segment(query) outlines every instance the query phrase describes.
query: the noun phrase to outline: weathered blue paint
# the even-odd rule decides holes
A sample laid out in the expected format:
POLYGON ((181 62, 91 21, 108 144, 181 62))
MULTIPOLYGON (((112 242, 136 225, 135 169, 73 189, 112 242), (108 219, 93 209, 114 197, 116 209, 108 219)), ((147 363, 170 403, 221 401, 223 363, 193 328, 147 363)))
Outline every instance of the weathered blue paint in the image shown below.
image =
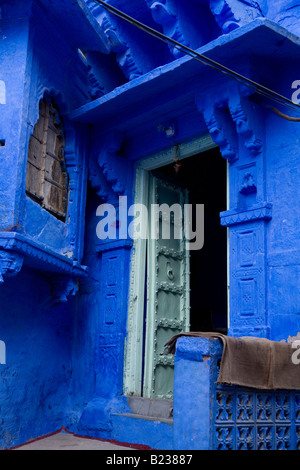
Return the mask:
POLYGON ((72 350, 70 341, 72 336, 72 315, 69 309, 75 306, 71 300, 69 304, 61 303, 55 306, 50 283, 34 270, 23 267, 17 279, 7 279, 1 289, 1 311, 6 313, 1 319, 1 336, 6 346, 6 364, 1 366, 1 448, 7 448, 49 433, 61 428, 66 418, 66 405, 70 392, 69 385, 72 375, 72 350))
POLYGON ((176 349, 175 366, 174 391, 174 449, 179 450, 189 449, 190 450, 206 450, 211 448, 211 444, 210 439, 212 391, 214 380, 213 373, 216 366, 215 361, 220 357, 220 345, 218 341, 206 340, 201 340, 194 338, 180 338, 176 349), (193 377, 193 387, 191 387, 191 377, 193 377))
POLYGON ((74 35, 67 35, 57 27, 57 14, 47 11, 40 2, 2 1, 1 5, 1 79, 5 86, 5 99, 1 100, 0 120, 1 148, 1 232, 0 253, 1 339, 6 345, 6 365, 1 366, 1 446, 8 447, 60 428, 65 420, 65 413, 72 373, 72 352, 71 341, 73 324, 71 311, 75 308, 73 301, 65 302, 78 292, 78 279, 86 276, 87 270, 82 264, 87 164, 86 131, 68 121, 68 112, 75 107, 85 103, 89 96, 85 68, 74 46, 74 35), (53 96, 63 116, 67 138, 66 157, 68 172, 71 178, 68 218, 65 225, 25 196, 25 185, 28 141, 38 117, 39 100, 46 95, 53 96))
MULTIPOLYGON (((117 205, 119 196, 128 196, 128 204, 134 202, 135 168, 141 159, 210 134, 229 166, 229 207, 220 214, 220 225, 228 227, 229 239, 230 311, 229 334, 236 336, 260 336, 275 340, 286 339, 300 332, 299 275, 299 194, 298 123, 284 120, 270 110, 270 102, 255 95, 247 88, 122 22, 90 1, 0 0, 1 13, 0 72, 0 340, 6 344, 6 364, 0 364, 0 439, 4 448, 56 430, 63 425, 79 433, 142 444, 157 448, 191 449, 216 448, 215 431, 208 412, 216 409, 214 378, 215 364, 221 352, 214 342, 195 339, 182 339, 176 353, 173 424, 126 416, 132 412, 123 393, 123 369, 131 325, 127 322, 128 304, 131 300, 130 271, 134 252, 131 240, 98 241, 96 209, 103 201, 117 205), (54 97, 63 118, 66 132, 66 161, 71 190, 66 223, 59 221, 26 196, 25 186, 28 141, 38 117, 38 103, 45 96, 54 97), (170 138, 162 129, 172 125, 174 133, 170 138)), ((300 78, 295 64, 299 61, 300 8, 296 0, 271 2, 216 1, 138 0, 130 2, 111 0, 112 4, 179 41, 290 98, 293 92, 292 83, 300 78)), ((295 397, 287 396, 290 401, 295 412, 295 397)), ((294 437, 289 443, 290 448, 297 444, 294 437)), ((275 395, 270 394, 274 406, 275 395)))

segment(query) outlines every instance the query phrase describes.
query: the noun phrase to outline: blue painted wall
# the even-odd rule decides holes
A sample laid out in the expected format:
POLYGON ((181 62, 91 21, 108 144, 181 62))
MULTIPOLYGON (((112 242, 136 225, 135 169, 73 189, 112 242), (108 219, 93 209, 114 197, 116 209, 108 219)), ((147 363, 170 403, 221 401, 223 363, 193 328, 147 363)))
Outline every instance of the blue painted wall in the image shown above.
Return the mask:
POLYGON ((299 164, 298 156, 299 152, 297 141, 298 129, 289 122, 283 122, 273 117, 267 121, 267 132, 270 137, 270 143, 267 154, 268 173, 267 180, 267 191, 270 199, 273 203, 273 217, 267 234, 268 252, 268 303, 272 336, 276 341, 286 338, 290 335, 296 335, 299 330, 299 315, 300 309, 299 286, 299 251, 300 245, 299 232, 299 193, 297 189, 300 183, 299 164), (272 140, 272 135, 279 136, 272 140))
POLYGON ((0 192, 1 262, 0 303, 1 307, 0 324, 1 337, 6 346, 6 364, 1 366, 0 402, 1 414, 0 438, 2 447, 9 447, 58 429, 66 423, 66 412, 72 377, 72 344, 75 304, 72 298, 67 304, 66 299, 78 291, 77 274, 85 271, 80 267, 83 251, 84 219, 86 188, 86 131, 68 122, 67 114, 69 110, 86 102, 89 97, 85 64, 83 64, 73 43, 57 26, 56 18, 38 2, 1 1, 1 41, 0 46, 1 68, 1 79, 5 84, 5 96, 0 105, 0 135, 5 144, 1 145, 1 169, 2 179, 0 192), (63 118, 67 138, 66 155, 68 171, 71 180, 67 223, 63 223, 25 196, 25 185, 28 141, 34 126, 38 119, 39 102, 45 95, 54 97, 63 118))
POLYGON ((72 313, 72 301, 67 305, 53 306, 53 298, 51 290, 51 284, 45 280, 41 274, 29 269, 24 268, 17 278, 7 280, 4 286, 0 286, 1 310, 1 337, 6 345, 6 365, 1 365, 0 375, 1 385, 1 423, 0 428, 1 448, 7 448, 55 431, 65 424, 66 401, 69 395, 69 386, 72 373, 71 363, 72 313))

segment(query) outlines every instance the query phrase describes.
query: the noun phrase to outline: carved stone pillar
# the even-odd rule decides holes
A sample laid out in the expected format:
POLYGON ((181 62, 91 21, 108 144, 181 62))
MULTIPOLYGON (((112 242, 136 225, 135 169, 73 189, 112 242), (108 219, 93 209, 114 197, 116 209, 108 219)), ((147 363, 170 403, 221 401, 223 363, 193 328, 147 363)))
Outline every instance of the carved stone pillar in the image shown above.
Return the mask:
POLYGON ((272 217, 272 205, 266 199, 264 153, 264 126, 263 111, 252 102, 248 92, 243 89, 232 89, 219 101, 210 103, 197 98, 197 105, 204 118, 212 138, 219 147, 223 157, 228 160, 229 180, 228 179, 229 205, 228 210, 220 214, 221 224, 229 228, 229 334, 236 336, 250 335, 268 337, 269 331, 267 310, 266 271, 267 262, 266 241, 267 225, 272 217))
MULTIPOLYGON (((132 239, 108 239, 102 240, 98 239, 96 243, 97 269, 97 293, 92 297, 93 309, 93 362, 95 378, 93 396, 81 415, 79 428, 87 434, 92 430, 93 434, 102 437, 109 438, 111 430, 111 414, 127 406, 122 397, 123 387, 124 344, 126 336, 130 258, 132 243, 132 239)), ((128 182, 131 176, 131 162, 119 154, 123 140, 123 135, 117 131, 113 131, 99 139, 99 143, 95 145, 90 157, 89 168, 89 178, 100 199, 98 204, 104 203, 114 205, 117 218, 114 222, 118 227, 119 220, 118 213, 119 197, 131 193, 131 186, 128 182)))

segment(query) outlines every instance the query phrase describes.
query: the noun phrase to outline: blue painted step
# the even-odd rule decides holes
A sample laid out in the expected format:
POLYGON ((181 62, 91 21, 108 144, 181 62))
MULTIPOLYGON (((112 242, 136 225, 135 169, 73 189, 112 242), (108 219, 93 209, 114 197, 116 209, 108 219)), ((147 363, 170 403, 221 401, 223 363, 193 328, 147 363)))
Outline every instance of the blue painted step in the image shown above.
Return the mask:
POLYGON ((173 404, 172 400, 149 399, 136 397, 128 397, 127 400, 131 413, 116 413, 111 416, 112 427, 111 438, 117 441, 149 446, 153 449, 166 450, 173 450, 173 404))

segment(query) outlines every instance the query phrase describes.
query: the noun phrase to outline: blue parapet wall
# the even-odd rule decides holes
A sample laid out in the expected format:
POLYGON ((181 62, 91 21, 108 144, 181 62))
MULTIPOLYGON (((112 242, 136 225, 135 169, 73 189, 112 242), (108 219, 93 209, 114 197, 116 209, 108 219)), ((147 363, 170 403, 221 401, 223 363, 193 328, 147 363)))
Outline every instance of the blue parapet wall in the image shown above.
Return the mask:
POLYGON ((299 446, 299 426, 300 420, 299 391, 277 390, 260 390, 235 386, 216 385, 222 353, 222 345, 219 339, 187 338, 178 339, 175 358, 174 435, 174 449, 186 450, 297 450, 299 446))
POLYGON ((180 338, 177 343, 175 358, 174 399, 174 449, 179 450, 207 450, 211 449, 211 423, 212 403, 211 399, 213 390, 217 364, 222 354, 222 346, 219 340, 215 340, 188 338, 180 338))

